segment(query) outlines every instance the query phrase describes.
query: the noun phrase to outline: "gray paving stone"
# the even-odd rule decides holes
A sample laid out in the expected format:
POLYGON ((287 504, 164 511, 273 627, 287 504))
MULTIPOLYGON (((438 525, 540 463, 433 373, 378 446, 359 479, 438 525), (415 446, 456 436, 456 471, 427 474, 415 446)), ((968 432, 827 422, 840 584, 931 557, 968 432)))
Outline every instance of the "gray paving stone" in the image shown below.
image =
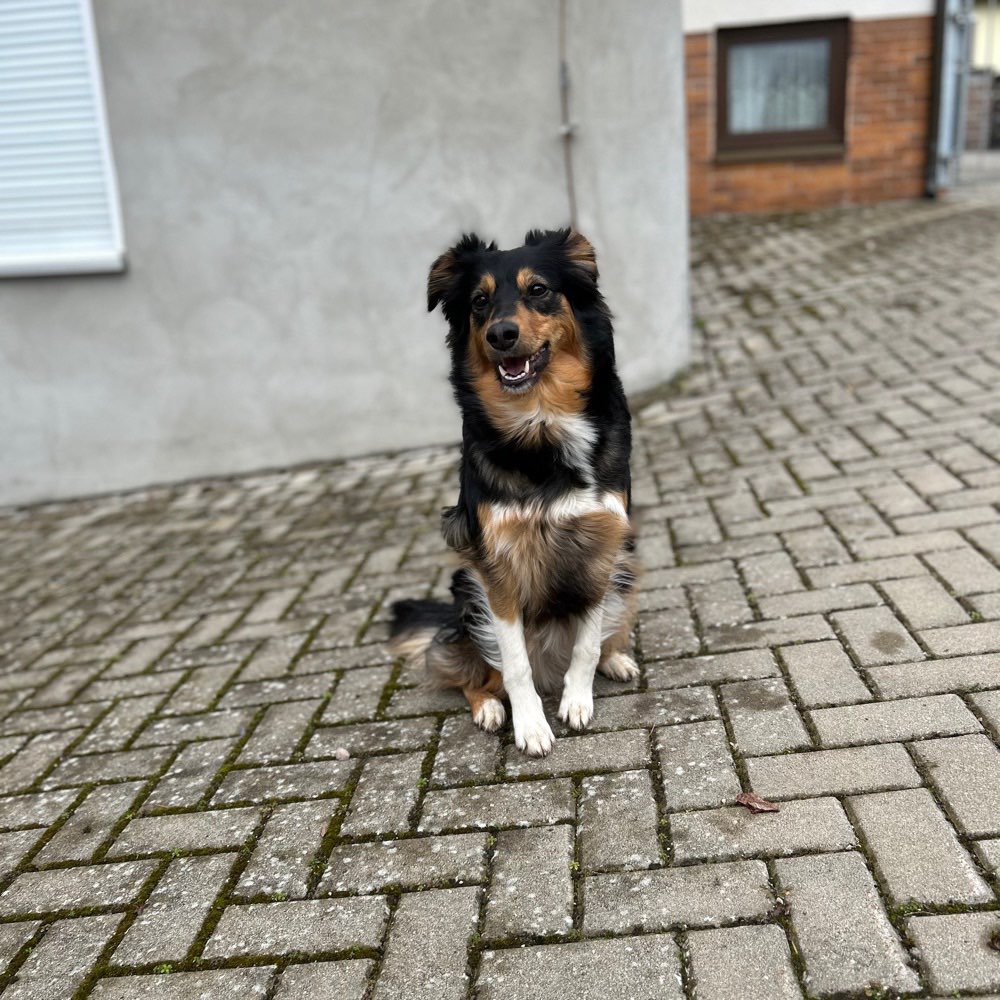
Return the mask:
POLYGON ((925 560, 945 582, 952 592, 962 596, 990 591, 1000 590, 1000 571, 978 552, 967 546, 962 548, 926 554, 925 560))
POLYGON ((679 957, 676 945, 669 935, 648 935, 490 951, 485 951, 477 982, 478 1000, 550 1000, 555 997, 565 1000, 635 1000, 654 996, 659 1000, 683 1000, 679 957))
POLYGON ((1000 834, 1000 752, 987 736, 968 736, 949 739, 934 740, 913 744, 912 751, 927 775, 931 785, 943 802, 950 817, 962 833, 971 836, 987 836, 1000 834))
POLYGON ((20 914, 67 912, 89 907, 109 907, 123 910, 133 901, 156 866, 154 861, 133 861, 110 864, 105 864, 21 873, 0 896, 0 916, 20 914))
POLYGON ((793 969, 788 943, 780 926, 766 925, 691 931, 687 938, 694 991, 699 1000, 800 1000, 803 996, 793 969))
POLYGON ((74 749, 79 753, 89 753, 123 749, 164 700, 162 695, 157 694, 144 697, 126 698, 114 705, 97 726, 90 730, 74 749))
POLYGON ((954 657, 944 660, 932 660, 873 668, 865 673, 876 691, 882 698, 894 698, 920 696, 960 691, 972 691, 997 684, 996 657, 992 655, 954 657))
POLYGON ((379 944, 388 916, 385 900, 378 895, 355 898, 289 901, 228 906, 204 948, 204 958, 213 958, 300 953, 326 953, 360 947, 375 948, 379 944))
POLYGON ((570 867, 573 856, 573 831, 569 825, 501 831, 497 836, 491 884, 487 897, 484 936, 489 939, 501 939, 516 935, 565 934, 573 928, 573 888, 570 867))
POLYGON ((183 748, 167 769, 143 803, 142 812, 146 813, 162 808, 192 808, 200 802, 214 783, 220 770, 228 760, 236 744, 234 738, 205 740, 190 744, 183 748))
POLYGON ((926 905, 941 905, 957 903, 984 903, 994 899, 990 889, 978 874, 971 859, 959 843, 952 829, 926 789, 920 788, 848 798, 848 807, 864 839, 878 876, 891 903, 897 907, 913 901, 926 905))
POLYGON ((644 730, 627 730, 559 738, 555 741, 552 751, 547 756, 538 758, 527 757, 512 745, 507 748, 506 771, 511 776, 576 774, 583 771, 627 770, 647 766, 651 756, 648 731, 644 730))
POLYGON ((676 862, 713 861, 747 858, 771 858, 795 853, 845 850, 857 846, 857 840, 841 805, 832 797, 783 802, 778 813, 755 814, 740 806, 675 814, 671 819, 670 830, 676 862))
POLYGON ((319 895, 345 892, 370 893, 383 891, 387 887, 411 889, 451 880, 459 884, 483 882, 486 871, 486 834, 469 834, 429 836, 408 839, 338 845, 334 847, 318 890, 319 895))
POLYGON ((647 682, 650 688, 672 688, 723 683, 765 677, 778 676, 780 672, 769 650, 756 649, 729 653, 721 653, 681 660, 669 660, 657 663, 646 663, 647 682))
POLYGON ((774 904, 765 865, 758 861, 737 862, 588 876, 584 882, 585 909, 584 930, 586 934, 626 933, 639 928, 646 931, 657 931, 679 926, 702 927, 762 917, 774 904))
POLYGON ((129 823, 115 841, 108 853, 109 857, 137 854, 146 854, 177 850, 184 851, 211 848, 221 849, 242 846, 252 834, 261 817, 261 811, 256 808, 220 809, 202 812, 136 818, 129 823))
POLYGON ((274 1000, 305 1000, 325 998, 340 1000, 362 1000, 373 965, 371 961, 357 959, 334 962, 321 962, 288 966, 281 975, 274 1000))
POLYGON ((982 731, 982 725, 955 694, 896 700, 814 710, 808 713, 808 717, 817 731, 822 745, 831 747, 873 743, 880 744, 945 735, 962 735, 982 731))
POLYGON ((983 653, 995 653, 1000 650, 1000 622, 985 622, 945 628, 929 629, 918 633, 920 639, 934 655, 942 657, 983 653))
POLYGON ((1000 839, 978 841, 974 846, 975 853, 986 871, 992 875, 994 883, 1000 882, 1000 839))
POLYGON ((322 801, 291 803, 275 807, 256 842, 251 856, 236 886, 236 893, 248 896, 281 894, 286 898, 303 898, 307 892, 312 863, 333 820, 340 810, 340 801, 322 801))
POLYGON ((779 654, 787 669, 792 687, 800 703, 807 708, 856 703, 871 700, 872 695, 838 641, 833 640, 784 647, 779 650, 779 654))
POLYGON ((404 895, 395 914, 372 1000, 463 1000, 469 987, 466 969, 469 939, 475 929, 479 908, 479 888, 459 888, 408 894, 404 895))
POLYGON ((322 797, 344 789, 356 767, 351 761, 332 760, 232 770, 226 775, 212 799, 213 805, 241 802, 275 802, 322 797))
POLYGON ((966 700, 984 721, 996 739, 1000 739, 1000 690, 992 690, 968 695, 966 700))
POLYGON ((175 745, 179 743, 242 736, 247 730, 253 715, 251 709, 241 710, 222 710, 193 715, 180 715, 156 720, 142 730, 133 742, 133 746, 139 748, 158 745, 175 745))
MULTIPOLYGON (((805 575, 811 586, 822 588, 852 584, 862 582, 874 582, 910 576, 920 576, 926 573, 925 567, 916 559, 909 555, 889 555, 881 558, 873 557, 874 552, 868 551, 862 561, 833 566, 812 568, 805 570, 805 575)), ((866 543, 870 551, 876 546, 877 542, 866 543)))
POLYGON ((990 943, 1000 929, 1000 920, 995 912, 985 913, 967 913, 913 917, 907 923, 907 930, 917 947, 921 963, 932 989, 953 995, 959 991, 1000 990, 1000 952, 990 943))
POLYGON ((332 697, 323 713, 321 721, 327 724, 370 718, 378 707, 384 686, 388 682, 392 669, 390 665, 385 665, 346 671, 337 684, 332 697))
POLYGON ((33 736, 19 753, 0 768, 0 794, 4 795, 28 789, 37 780, 58 760, 66 748, 81 734, 82 730, 75 729, 54 733, 44 733, 33 736))
POLYGON ((644 769, 589 776, 582 778, 578 812, 578 831, 582 869, 588 871, 627 868, 644 868, 659 862, 658 823, 656 804, 649 772, 644 769))
POLYGON ((332 758, 336 749, 343 747, 354 756, 385 750, 408 750, 426 747, 430 742, 436 728, 436 719, 406 719, 324 728, 317 731, 310 740, 306 749, 306 756, 310 758, 332 758))
POLYGON ((400 832, 409 829, 409 816, 416 805, 424 757, 423 752, 374 758, 365 762, 340 831, 343 836, 356 836, 400 832))
POLYGON ((273 704, 269 707, 241 751, 239 759, 241 763, 275 763, 288 760, 298 747, 322 701, 318 699, 273 704))
POLYGON ((879 607, 834 613, 831 618, 838 631, 844 638, 854 656, 862 666, 872 666, 882 664, 920 660, 924 657, 921 649, 910 637, 906 630, 887 607, 879 607))
POLYGON ((711 687, 687 687, 689 688, 651 690, 609 697, 595 698, 595 717, 588 727, 590 731, 648 728, 718 718, 719 712, 711 687))
POLYGON ((36 828, 35 829, 19 830, 0 833, 0 880, 4 879, 19 867, 46 831, 36 828))
POLYGON ((919 989, 918 976, 908 965, 905 951, 883 909, 874 881, 856 852, 815 856, 780 859, 774 862, 782 894, 790 905, 792 926, 806 967, 810 994, 820 997, 877 987, 905 992, 919 989))
POLYGON ((144 786, 141 782, 127 782, 122 784, 99 786, 91 790, 70 817, 34 858, 35 865, 45 865, 66 861, 90 861, 99 846, 111 835, 112 829, 133 802, 144 786))
POLYGON ((720 626, 706 630, 705 644, 711 651, 720 651, 772 647, 792 643, 822 640, 833 637, 833 632, 824 618, 819 615, 802 615, 797 617, 772 619, 731 626, 720 626))
POLYGON ((27 826, 47 826, 53 823, 79 795, 79 791, 75 789, 64 790, 0 797, 0 829, 14 829, 27 826))
POLYGON ((173 972, 169 974, 139 975, 100 979, 89 996, 95 1000, 230 1000, 235 996, 264 997, 273 979, 274 966, 193 972, 173 972))
POLYGON ((814 614, 824 614, 833 611, 878 605, 882 603, 880 595, 868 583, 838 587, 808 590, 761 599, 758 603, 762 616, 769 618, 814 614))
POLYGON ((771 595, 796 593, 802 591, 803 581, 794 563, 785 551, 780 551, 751 556, 740 560, 739 566, 747 585, 753 594, 763 597, 771 595))
POLYGON ((444 721, 431 775, 431 786, 436 787, 455 785, 474 780, 491 780, 497 776, 500 747, 497 737, 493 734, 488 734, 476 727, 467 713, 450 717, 444 721))
POLYGON ((103 782, 150 777, 160 772, 172 754, 172 748, 156 747, 141 750, 121 751, 70 757, 58 765, 42 783, 42 788, 51 788, 81 785, 96 781, 103 782))
POLYGON ((956 600, 930 575, 883 582, 882 589, 911 629, 924 629, 965 624, 969 619, 968 614, 956 600))
POLYGON ((679 726, 663 727, 656 731, 655 744, 660 763, 664 793, 668 810, 673 810, 716 805, 732 801, 741 789, 732 760, 725 730, 720 722, 712 721, 679 726))
POLYGON ((21 950, 32 938, 41 925, 40 921, 24 921, 20 922, 0 924, 0 976, 4 975, 12 962, 21 950))
POLYGON ((920 777, 904 748, 898 744, 885 744, 876 746, 806 752, 748 760, 747 767, 750 783, 754 791, 766 798, 797 798, 858 793, 899 788, 918 787, 921 783, 920 777))
POLYGON ((790 700, 783 680, 775 678, 725 685, 722 689, 722 698, 738 750, 741 754, 749 756, 772 754, 794 749, 812 747, 812 742, 802 723, 798 712, 790 700))
POLYGON ((121 915, 116 913, 56 921, 47 927, 44 935, 17 971, 16 979, 3 992, 4 998, 10 997, 16 1000, 62 1000, 73 995, 92 965, 99 957, 121 921, 121 915))
POLYGON ((199 933, 202 924, 228 876, 236 859, 235 853, 199 857, 179 858, 171 861, 115 951, 112 960, 117 965, 141 965, 153 962, 182 961, 199 933))
POLYGON ((574 818, 576 809, 570 780, 563 778, 485 785, 427 792, 417 830, 424 832, 434 832, 450 829, 549 825, 574 818))

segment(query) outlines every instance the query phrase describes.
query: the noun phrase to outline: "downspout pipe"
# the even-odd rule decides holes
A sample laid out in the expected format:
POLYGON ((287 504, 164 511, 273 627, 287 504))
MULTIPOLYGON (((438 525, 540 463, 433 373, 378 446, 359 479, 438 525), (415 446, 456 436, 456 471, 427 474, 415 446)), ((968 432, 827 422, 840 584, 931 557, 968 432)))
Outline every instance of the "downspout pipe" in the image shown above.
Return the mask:
POLYGON ((934 199, 938 196, 939 190, 938 176, 939 170, 941 112, 941 100, 943 88, 944 58, 944 44, 947 21, 947 0, 936 0, 935 5, 930 114, 924 194, 926 198, 934 199))

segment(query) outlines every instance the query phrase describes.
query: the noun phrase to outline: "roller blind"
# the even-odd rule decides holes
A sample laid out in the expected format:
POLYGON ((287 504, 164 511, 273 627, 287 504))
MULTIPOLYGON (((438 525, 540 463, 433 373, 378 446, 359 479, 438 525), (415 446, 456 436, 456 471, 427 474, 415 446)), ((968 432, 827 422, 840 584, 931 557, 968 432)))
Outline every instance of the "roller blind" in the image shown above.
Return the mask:
POLYGON ((117 185, 112 161, 90 0, 0 0, 0 276, 116 271, 124 268, 124 248, 117 185))

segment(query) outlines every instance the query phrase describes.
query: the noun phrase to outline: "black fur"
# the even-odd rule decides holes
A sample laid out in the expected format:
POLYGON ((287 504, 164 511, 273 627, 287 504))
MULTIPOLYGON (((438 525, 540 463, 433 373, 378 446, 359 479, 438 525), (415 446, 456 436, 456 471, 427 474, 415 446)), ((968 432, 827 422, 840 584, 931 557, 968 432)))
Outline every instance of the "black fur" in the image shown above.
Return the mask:
MULTIPOLYGON (((516 274, 527 266, 568 302, 575 317, 590 364, 591 382, 584 395, 582 414, 596 435, 587 474, 598 490, 624 494, 627 509, 631 510, 630 455, 631 446, 630 413, 616 368, 611 315, 597 285, 598 271, 590 245, 570 229, 527 232, 524 246, 506 252, 470 233, 433 263, 428 284, 428 309, 441 305, 449 326, 447 342, 451 352, 450 382, 463 419, 462 449, 458 503, 442 513, 442 531, 450 546, 475 562, 482 540, 477 508, 484 503, 512 501, 550 504, 569 491, 589 485, 581 469, 574 466, 558 443, 509 440, 489 419, 467 369, 473 293, 484 271, 497 276, 497 297, 517 298, 516 274)), ((454 605, 399 601, 394 607, 393 636, 420 627, 446 628, 467 636, 462 624, 474 612, 458 571, 453 582, 454 605)), ((546 615, 557 618, 578 614, 599 599, 574 571, 577 547, 569 537, 560 540, 564 569, 545 598, 546 615)), ((616 577, 612 586, 627 590, 633 581, 616 577)), ((526 306, 542 311, 553 306, 528 302, 526 306)))
POLYGON ((476 508, 481 502, 536 499, 553 501, 568 490, 585 485, 578 472, 566 463, 559 448, 548 445, 530 447, 507 441, 491 424, 472 385, 464 364, 470 332, 470 296, 478 276, 487 269, 512 278, 523 267, 531 267, 567 298, 577 319, 594 372, 583 412, 599 435, 593 454, 593 468, 598 488, 623 492, 631 503, 630 459, 631 443, 630 416, 625 394, 615 367, 615 353, 610 312, 597 286, 597 270, 590 271, 573 262, 567 251, 570 229, 542 232, 534 230, 526 234, 524 247, 502 252, 473 234, 467 235, 437 263, 451 255, 451 282, 427 296, 430 310, 440 302, 449 324, 448 344, 452 357, 450 381, 463 418, 463 439, 459 501, 449 520, 463 519, 465 534, 474 546, 480 536, 476 508))

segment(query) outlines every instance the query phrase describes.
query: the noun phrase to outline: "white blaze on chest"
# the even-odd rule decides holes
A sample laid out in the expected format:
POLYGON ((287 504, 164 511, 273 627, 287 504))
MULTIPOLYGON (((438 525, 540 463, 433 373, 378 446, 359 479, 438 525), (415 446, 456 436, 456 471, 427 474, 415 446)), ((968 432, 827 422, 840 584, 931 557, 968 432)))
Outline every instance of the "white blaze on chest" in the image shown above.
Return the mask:
POLYGON ((490 504, 488 509, 491 523, 498 527, 512 526, 518 522, 543 522, 556 523, 581 517, 590 514, 608 511, 624 520, 628 520, 627 512, 621 498, 612 492, 602 492, 592 488, 572 490, 549 502, 531 501, 526 503, 510 502, 499 502, 490 504))
POLYGON ((594 447, 597 441, 597 432, 590 420, 580 414, 557 414, 535 407, 520 414, 511 426, 512 437, 530 439, 539 433, 549 442, 560 449, 565 463, 578 472, 585 482, 593 483, 592 460, 594 447))

